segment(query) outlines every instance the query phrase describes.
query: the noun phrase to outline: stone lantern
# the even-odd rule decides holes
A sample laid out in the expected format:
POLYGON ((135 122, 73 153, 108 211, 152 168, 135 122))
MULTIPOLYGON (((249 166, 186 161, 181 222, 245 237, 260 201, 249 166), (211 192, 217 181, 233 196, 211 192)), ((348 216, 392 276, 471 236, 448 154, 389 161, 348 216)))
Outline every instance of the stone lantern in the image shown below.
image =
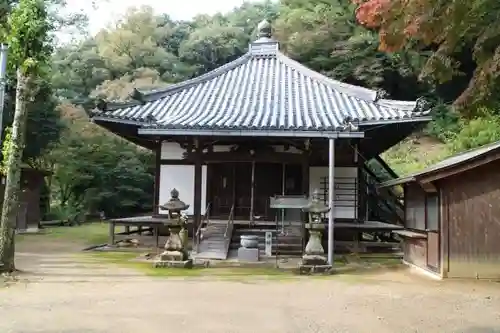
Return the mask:
POLYGON ((331 265, 328 264, 324 249, 322 245, 322 232, 324 231, 325 227, 322 220, 325 214, 329 212, 330 208, 324 204, 320 198, 320 191, 316 189, 313 193, 306 208, 301 209, 308 214, 308 223, 305 224, 305 228, 309 231, 309 239, 300 266, 299 265, 301 272, 307 271, 312 272, 323 272, 331 270, 331 265))
POLYGON ((159 255, 159 259, 155 264, 155 266, 171 266, 188 267, 192 266, 192 261, 188 259, 187 247, 188 237, 186 228, 187 222, 187 217, 182 212, 188 209, 190 206, 179 199, 179 192, 174 188, 171 192, 171 197, 168 202, 160 206, 161 209, 167 211, 168 219, 166 223, 169 229, 169 235, 165 245, 165 251, 159 255))

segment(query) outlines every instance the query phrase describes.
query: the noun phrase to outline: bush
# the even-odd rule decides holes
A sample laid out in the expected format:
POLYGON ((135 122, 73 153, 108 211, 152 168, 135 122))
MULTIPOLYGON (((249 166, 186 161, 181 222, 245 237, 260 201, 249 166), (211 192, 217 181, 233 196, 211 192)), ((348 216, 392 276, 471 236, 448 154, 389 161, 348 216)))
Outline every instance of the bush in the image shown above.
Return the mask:
POLYGON ((461 119, 459 123, 459 130, 447 140, 447 144, 450 150, 454 153, 456 153, 472 149, 500 140, 500 116, 489 110, 481 110, 478 116, 470 120, 465 119, 461 119))

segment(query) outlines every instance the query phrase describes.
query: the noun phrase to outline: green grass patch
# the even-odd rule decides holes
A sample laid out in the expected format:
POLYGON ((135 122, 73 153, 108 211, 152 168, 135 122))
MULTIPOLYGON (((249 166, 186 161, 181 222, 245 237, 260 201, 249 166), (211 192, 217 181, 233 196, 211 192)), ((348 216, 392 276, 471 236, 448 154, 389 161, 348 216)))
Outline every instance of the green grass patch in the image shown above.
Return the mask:
POLYGON ((85 257, 94 259, 101 262, 112 264, 133 269, 148 276, 157 277, 213 277, 233 279, 237 280, 252 277, 256 277, 268 279, 276 279, 291 278, 295 276, 292 272, 269 267, 217 267, 206 268, 204 267, 195 267, 191 269, 173 268, 154 268, 152 262, 143 262, 133 261, 137 257, 137 253, 119 252, 95 252, 83 254, 85 257))
POLYGON ((26 240, 34 241, 58 240, 69 242, 75 242, 84 245, 97 245, 105 243, 108 239, 108 223, 94 222, 92 223, 88 223, 78 226, 69 226, 51 227, 45 228, 43 234, 35 235, 24 234, 16 236, 16 242, 22 242, 26 240))
POLYGON ((421 170, 430 165, 442 160, 450 155, 450 153, 445 145, 434 139, 426 137, 422 137, 418 141, 413 138, 405 140, 392 147, 381 155, 382 157, 397 174, 401 176, 407 175, 421 170), (416 141, 420 142, 417 144, 414 142, 416 141))
POLYGON ((95 260, 96 262, 105 263, 131 269, 147 276, 159 278, 212 278, 216 280, 232 281, 242 283, 257 283, 260 281, 268 281, 291 282, 303 279, 335 280, 343 283, 356 284, 376 283, 378 281, 370 276, 373 273, 397 268, 401 266, 400 260, 396 258, 372 256, 362 257, 352 255, 343 257, 337 257, 334 268, 338 271, 331 275, 314 275, 302 276, 297 274, 295 270, 289 270, 277 269, 273 267, 195 267, 191 269, 171 268, 154 268, 152 262, 144 262, 136 261, 138 254, 129 252, 88 252, 82 255, 87 259, 95 260))
MULTIPOLYGON (((90 252, 83 254, 86 258, 91 258, 99 262, 111 264, 132 269, 151 277, 178 277, 195 278, 212 277, 231 281, 246 282, 251 282, 251 280, 260 280, 291 281, 304 277, 297 274, 295 270, 289 269, 285 270, 267 266, 263 267, 195 267, 191 269, 173 268, 154 268, 152 262, 140 262, 135 260, 139 254, 131 252, 90 252)), ((335 262, 335 267, 345 267, 346 261, 342 258, 337 258, 335 262)), ((312 275, 307 278, 330 278, 333 276, 321 276, 312 275)))

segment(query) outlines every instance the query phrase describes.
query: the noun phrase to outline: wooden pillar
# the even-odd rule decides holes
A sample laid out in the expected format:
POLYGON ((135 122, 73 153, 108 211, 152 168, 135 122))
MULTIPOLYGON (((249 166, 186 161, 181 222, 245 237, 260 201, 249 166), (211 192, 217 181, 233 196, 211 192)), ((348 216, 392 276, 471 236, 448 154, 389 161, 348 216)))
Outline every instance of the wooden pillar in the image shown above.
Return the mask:
POLYGON ((328 190, 329 198, 328 203, 329 201, 330 210, 328 216, 328 263, 333 266, 334 260, 334 214, 335 186, 334 182, 335 174, 334 172, 335 168, 335 139, 331 138, 329 140, 329 185, 328 190))
POLYGON ((357 174, 357 204, 358 208, 357 215, 357 221, 361 223, 367 220, 367 191, 365 175, 364 170, 365 161, 364 157, 360 154, 359 149, 359 142, 354 145, 355 160, 354 161, 357 166, 358 171, 357 174))
MULTIPOLYGON (((302 154, 302 184, 301 186, 302 190, 302 194, 309 197, 310 193, 310 151, 309 140, 306 140, 305 144, 305 148, 302 154)), ((306 246, 307 240, 307 232, 305 228, 305 223, 308 223, 308 213, 302 213, 303 217, 303 221, 304 223, 302 229, 302 248, 304 252, 306 246)))
POLYGON ((310 178, 310 147, 309 140, 306 140, 305 144, 305 148, 302 154, 302 191, 303 195, 309 196, 310 178))
POLYGON ((254 210, 255 190, 255 160, 252 160, 251 171, 251 193, 250 212, 250 223, 253 223, 254 219, 254 210))
POLYGON ((153 205, 153 213, 152 215, 154 216, 159 214, 159 208, 160 202, 159 204, 160 188, 160 181, 161 159, 161 151, 162 145, 161 140, 158 140, 157 145, 156 151, 155 166, 154 192, 153 205))
MULTIPOLYGON (((366 219, 366 209, 367 197, 364 173, 363 169, 364 167, 364 158, 360 155, 359 150, 359 140, 353 145, 354 155, 354 163, 357 168, 356 200, 357 211, 356 212, 356 223, 363 223, 366 219)), ((362 231, 355 231, 355 240, 354 253, 358 253, 359 251, 362 238, 362 231)))
POLYGON ((108 244, 109 246, 113 246, 115 242, 115 224, 113 221, 109 221, 109 229, 108 240, 108 244))
POLYGON ((194 202, 193 211, 194 215, 193 226, 193 236, 194 238, 199 225, 201 224, 202 214, 201 210, 202 192, 202 166, 201 145, 198 138, 196 138, 194 144, 195 153, 194 168, 194 202))

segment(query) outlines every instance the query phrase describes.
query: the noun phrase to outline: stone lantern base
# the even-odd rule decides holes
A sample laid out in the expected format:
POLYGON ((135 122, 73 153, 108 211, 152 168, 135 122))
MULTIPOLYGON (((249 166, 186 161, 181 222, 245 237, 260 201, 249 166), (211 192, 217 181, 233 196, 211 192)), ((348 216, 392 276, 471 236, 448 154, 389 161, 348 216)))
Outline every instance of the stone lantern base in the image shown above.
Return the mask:
POLYGON ((186 242, 187 244, 187 231, 183 228, 179 230, 179 227, 170 226, 170 234, 166 242, 165 247, 165 251, 158 255, 155 260, 153 266, 154 268, 164 267, 193 268, 193 260, 189 259, 185 247, 186 242))
POLYGON ((301 262, 299 264, 299 270, 300 274, 325 273, 331 273, 332 269, 332 266, 328 264, 327 258, 325 256, 324 249, 321 243, 322 232, 324 229, 324 225, 312 223, 309 223, 304 226, 309 230, 310 237, 307 244, 305 249, 305 253, 302 258, 301 262))

